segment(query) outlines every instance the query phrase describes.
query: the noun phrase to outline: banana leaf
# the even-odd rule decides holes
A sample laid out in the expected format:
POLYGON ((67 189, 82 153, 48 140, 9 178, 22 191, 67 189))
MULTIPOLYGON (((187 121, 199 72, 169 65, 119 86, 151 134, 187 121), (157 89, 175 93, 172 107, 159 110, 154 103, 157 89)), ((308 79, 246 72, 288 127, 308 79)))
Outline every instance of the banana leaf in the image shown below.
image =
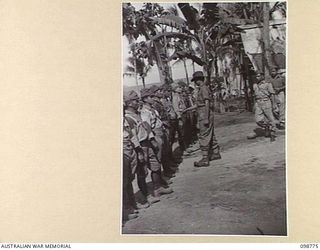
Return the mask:
POLYGON ((165 25, 178 29, 184 28, 186 25, 186 21, 181 18, 177 16, 171 15, 166 15, 168 16, 158 17, 151 17, 150 19, 156 24, 161 24, 165 25))

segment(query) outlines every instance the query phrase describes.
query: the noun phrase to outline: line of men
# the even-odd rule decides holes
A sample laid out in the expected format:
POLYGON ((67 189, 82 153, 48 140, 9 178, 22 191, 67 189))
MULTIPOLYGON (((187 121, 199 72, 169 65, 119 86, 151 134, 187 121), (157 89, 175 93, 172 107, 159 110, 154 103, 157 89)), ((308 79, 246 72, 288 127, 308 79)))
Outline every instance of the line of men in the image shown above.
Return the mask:
MULTIPOLYGON (((175 176, 176 162, 172 149, 177 134, 180 151, 184 151, 198 139, 203 158, 193 163, 195 167, 208 167, 211 161, 221 159, 220 149, 214 134, 214 100, 212 90, 205 84, 203 72, 199 71, 194 73, 191 81, 195 83, 195 88, 181 84, 164 85, 160 87, 154 86, 141 90, 140 97, 136 92, 132 91, 125 95, 124 99, 123 140, 123 221, 129 220, 137 217, 137 209, 147 207, 152 204, 160 201, 160 196, 174 192, 169 186, 171 183, 170 178, 175 176), (141 204, 136 202, 133 190, 132 183, 135 177, 140 191, 145 198, 141 204), (149 170, 151 176, 153 191, 149 192, 146 181, 149 170)), ((270 73, 271 78, 265 81, 261 72, 256 72, 257 82, 253 86, 255 101, 255 118, 257 125, 265 130, 265 136, 274 142, 276 128, 284 129, 285 123, 285 79, 277 73, 277 69, 273 68, 270 73)), ((255 131, 254 135, 249 135, 248 139, 255 139, 258 135, 255 131)))
POLYGON ((191 81, 195 83, 195 88, 177 84, 165 84, 161 87, 153 86, 149 88, 142 89, 139 96, 135 91, 131 91, 124 96, 123 141, 123 221, 129 220, 137 217, 137 209, 142 208, 146 208, 152 204, 160 201, 160 196, 172 193, 174 191, 170 187, 171 182, 170 178, 175 176, 176 164, 177 160, 174 156, 172 150, 176 135, 178 135, 178 139, 180 151, 183 152, 198 139, 203 158, 198 161, 194 162, 194 167, 208 167, 211 161, 221 159, 220 149, 214 134, 214 101, 213 94, 208 86, 205 84, 203 72, 198 71, 193 74, 191 81), (132 183, 136 176, 138 187, 144 198, 143 203, 137 203, 134 195, 132 183), (147 186, 146 179, 150 170, 153 190, 150 192, 147 186))

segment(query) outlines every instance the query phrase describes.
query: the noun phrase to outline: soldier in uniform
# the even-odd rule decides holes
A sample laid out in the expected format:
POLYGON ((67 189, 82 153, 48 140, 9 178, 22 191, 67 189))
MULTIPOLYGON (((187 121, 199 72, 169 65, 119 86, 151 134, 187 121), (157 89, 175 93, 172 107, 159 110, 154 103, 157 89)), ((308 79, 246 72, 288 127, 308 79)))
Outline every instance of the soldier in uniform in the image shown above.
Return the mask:
POLYGON ((186 107, 185 103, 182 97, 182 90, 181 86, 177 84, 173 84, 172 87, 173 92, 172 95, 172 102, 173 108, 176 114, 177 114, 178 124, 178 138, 180 149, 183 152, 186 148, 184 135, 185 115, 182 113, 185 111, 186 107))
POLYGON ((152 143, 156 144, 153 132, 148 124, 143 122, 138 112, 139 102, 139 97, 135 91, 130 91, 125 97, 124 121, 127 123, 132 135, 131 138, 132 146, 134 150, 138 157, 137 165, 136 169, 137 179, 138 186, 141 192, 144 196, 146 198, 147 204, 158 202, 159 200, 150 195, 147 188, 146 179, 148 172, 147 168, 149 162, 148 153, 151 149, 150 148, 152 143))
MULTIPOLYGON (((275 140, 275 136, 276 126, 277 122, 273 114, 273 110, 277 109, 275 98, 275 92, 271 83, 265 81, 263 76, 259 71, 256 76, 257 82, 253 86, 255 101, 255 119, 258 126, 262 127, 265 131, 265 136, 270 138, 271 142, 275 140)), ((253 139, 258 136, 256 132, 253 134, 248 136, 248 139, 253 139)))
POLYGON ((169 127, 168 134, 168 139, 169 145, 167 157, 169 157, 171 163, 172 163, 171 169, 174 173, 175 171, 177 166, 176 164, 180 161, 177 159, 175 159, 172 149, 173 144, 175 140, 175 136, 177 132, 178 131, 179 131, 177 115, 174 110, 173 105, 171 99, 171 90, 170 85, 166 84, 162 84, 162 96, 161 101, 165 109, 168 116, 169 127))
POLYGON ((162 90, 163 96, 161 100, 162 103, 168 114, 169 118, 169 125, 170 123, 169 130, 169 141, 171 146, 173 145, 176 133, 179 131, 177 114, 176 113, 173 106, 172 102, 172 98, 170 85, 166 84, 165 83, 162 87, 162 90))
MULTIPOLYGON (((165 108, 161 100, 163 97, 163 95, 160 88, 153 85, 150 89, 151 93, 150 97, 154 100, 152 107, 158 112, 163 125, 162 137, 163 145, 161 160, 163 168, 163 175, 169 178, 175 177, 175 175, 171 167, 173 164, 172 159, 173 161, 172 152, 172 146, 170 143, 169 135, 170 131, 170 123, 169 114, 165 108)), ((164 180, 163 178, 164 185, 169 184, 164 180)))
POLYGON ((205 84, 203 72, 197 70, 193 75, 192 81, 200 88, 197 94, 196 105, 187 109, 190 110, 195 107, 197 108, 198 118, 199 136, 198 136, 201 152, 202 150, 202 159, 199 161, 194 163, 194 167, 205 167, 209 166, 209 161, 221 159, 220 151, 219 146, 215 137, 214 130, 214 102, 212 94, 208 86, 205 84))
POLYGON ((134 213, 135 205, 135 199, 132 184, 134 177, 137 165, 137 156, 131 139, 133 136, 130 128, 128 123, 126 119, 124 119, 123 128, 123 181, 122 198, 123 198, 122 202, 123 206, 122 211, 122 218, 123 222, 133 219, 138 217, 136 213, 134 213))
POLYGON ((277 71, 279 70, 276 68, 272 68, 270 72, 270 76, 271 76, 270 80, 273 86, 275 93, 275 99, 278 105, 279 109, 279 119, 280 125, 279 123, 280 128, 284 128, 285 126, 285 82, 285 78, 279 75, 277 71))
POLYGON ((163 180, 161 174, 161 164, 163 145, 163 124, 160 118, 159 113, 151 106, 154 104, 154 100, 151 98, 152 92, 150 89, 142 89, 141 92, 141 98, 143 102, 142 108, 140 110, 141 119, 148 124, 151 128, 154 134, 156 143, 152 144, 152 150, 149 150, 148 154, 149 162, 149 167, 151 171, 151 176, 154 188, 154 196, 159 197, 160 195, 172 193, 174 191, 170 188, 165 188, 162 186, 163 180))

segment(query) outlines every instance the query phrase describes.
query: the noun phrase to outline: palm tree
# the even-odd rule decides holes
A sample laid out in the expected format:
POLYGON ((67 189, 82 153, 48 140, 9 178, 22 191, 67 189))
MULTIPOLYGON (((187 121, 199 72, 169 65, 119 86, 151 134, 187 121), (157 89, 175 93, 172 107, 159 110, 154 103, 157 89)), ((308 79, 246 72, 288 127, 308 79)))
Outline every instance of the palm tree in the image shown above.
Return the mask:
POLYGON ((145 87, 145 78, 150 70, 151 70, 151 66, 146 64, 142 58, 137 58, 133 56, 132 56, 128 58, 128 64, 126 67, 124 75, 123 73, 124 76, 135 77, 136 79, 136 84, 138 87, 138 76, 141 78, 143 86, 144 89, 145 87))
POLYGON ((162 26, 160 30, 156 25, 157 23, 158 27, 161 22, 161 17, 163 14, 166 15, 163 8, 158 4, 145 3, 141 9, 137 11, 131 4, 123 4, 123 33, 128 39, 130 43, 132 40, 136 40, 139 36, 143 36, 148 47, 148 51, 144 54, 147 55, 149 63, 152 67, 154 60, 158 67, 160 79, 163 83, 171 78, 170 74, 170 70, 167 59, 167 50, 166 46, 167 42, 165 37, 161 37, 161 39, 152 40, 151 38, 159 33, 164 31, 162 26))

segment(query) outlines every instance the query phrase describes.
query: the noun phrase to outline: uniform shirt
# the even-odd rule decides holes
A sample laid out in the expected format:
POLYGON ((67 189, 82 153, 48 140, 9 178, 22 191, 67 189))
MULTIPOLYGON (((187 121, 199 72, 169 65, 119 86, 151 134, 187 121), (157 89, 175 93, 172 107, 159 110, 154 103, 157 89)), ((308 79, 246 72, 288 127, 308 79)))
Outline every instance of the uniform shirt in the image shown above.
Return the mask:
POLYGON ((144 121, 150 125, 152 129, 158 129, 163 127, 162 121, 161 121, 159 113, 156 110, 149 106, 145 104, 144 103, 140 111, 140 115, 143 122, 144 121))
POLYGON ((191 92, 189 95, 188 93, 188 98, 190 106, 190 107, 194 106, 195 102, 194 96, 191 92))
POLYGON ((285 86, 285 78, 279 75, 277 75, 273 78, 270 78, 271 84, 272 82, 273 87, 276 92, 279 92, 285 90, 283 89, 285 86))
POLYGON ((191 107, 193 105, 190 103, 189 94, 185 92, 182 94, 182 97, 186 107, 187 108, 191 107))
POLYGON ((169 119, 176 119, 177 117, 177 116, 174 110, 172 103, 169 99, 165 98, 162 98, 161 101, 169 117, 169 119))
POLYGON ((183 99, 181 97, 179 93, 175 93, 175 91, 172 95, 172 102, 173 108, 176 114, 178 119, 181 118, 182 112, 182 111, 186 109, 186 106, 183 99))
POLYGON ((271 94, 275 94, 275 92, 271 83, 263 80, 259 83, 257 83, 253 85, 254 94, 256 99, 265 99, 270 98, 271 94))
POLYGON ((154 101, 153 105, 152 106, 157 112, 158 110, 159 115, 161 120, 164 121, 169 119, 169 116, 167 112, 162 103, 163 102, 154 101))
POLYGON ((214 114, 213 113, 213 97, 211 92, 208 86, 204 83, 203 82, 200 86, 197 96, 196 103, 197 107, 198 119, 199 122, 209 119, 210 115, 214 114), (207 110, 206 105, 206 100, 210 101, 209 102, 209 110, 207 110))
POLYGON ((131 137, 131 141, 133 144, 135 148, 140 146, 140 143, 146 140, 148 140, 154 137, 152 131, 144 126, 143 121, 139 115, 138 114, 128 110, 125 110, 125 120, 129 126, 131 130, 132 135, 131 137))
POLYGON ((128 122, 127 119, 124 118, 123 121, 123 144, 126 145, 131 144, 131 139, 132 135, 130 127, 128 122))
POLYGON ((205 100, 209 100, 211 104, 212 101, 213 103, 213 99, 212 94, 209 88, 206 84, 203 83, 200 87, 198 93, 197 92, 197 97, 196 102, 198 107, 202 107, 205 106, 205 100))

